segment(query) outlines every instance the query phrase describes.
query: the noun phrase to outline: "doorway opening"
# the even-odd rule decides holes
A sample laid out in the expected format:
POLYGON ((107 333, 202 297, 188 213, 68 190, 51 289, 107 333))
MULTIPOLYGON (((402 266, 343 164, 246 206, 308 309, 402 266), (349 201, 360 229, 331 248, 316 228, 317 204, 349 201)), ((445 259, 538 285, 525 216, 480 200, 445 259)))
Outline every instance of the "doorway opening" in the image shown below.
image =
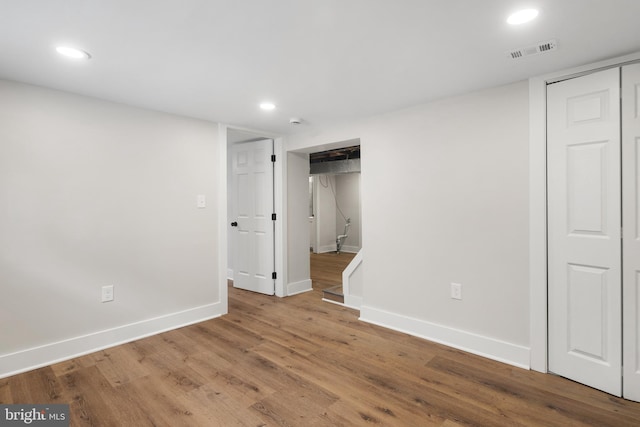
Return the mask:
POLYGON ((227 129, 227 210, 228 226, 227 255, 227 277, 233 287, 271 295, 275 294, 276 267, 275 256, 275 190, 274 142, 272 138, 249 131, 233 129, 227 129))
POLYGON ((310 166, 309 189, 310 272, 314 291, 322 291, 324 300, 345 304, 345 289, 343 285, 342 273, 347 268, 361 248, 360 157, 360 145, 310 153, 309 158, 310 166))

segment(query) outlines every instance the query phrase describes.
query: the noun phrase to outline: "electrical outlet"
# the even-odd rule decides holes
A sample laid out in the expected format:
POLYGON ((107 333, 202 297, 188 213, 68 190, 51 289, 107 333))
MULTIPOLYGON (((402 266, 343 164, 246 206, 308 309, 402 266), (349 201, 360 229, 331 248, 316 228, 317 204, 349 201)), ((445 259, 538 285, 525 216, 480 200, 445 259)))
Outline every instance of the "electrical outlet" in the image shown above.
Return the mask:
POLYGON ((462 300, 462 285, 457 283, 451 283, 451 298, 453 299, 462 300))
POLYGON ((204 195, 197 195, 197 208, 206 208, 206 196, 204 195))
POLYGON ((101 291, 101 302, 109 302, 114 300, 114 286, 112 285, 106 285, 108 286, 103 286, 101 291))

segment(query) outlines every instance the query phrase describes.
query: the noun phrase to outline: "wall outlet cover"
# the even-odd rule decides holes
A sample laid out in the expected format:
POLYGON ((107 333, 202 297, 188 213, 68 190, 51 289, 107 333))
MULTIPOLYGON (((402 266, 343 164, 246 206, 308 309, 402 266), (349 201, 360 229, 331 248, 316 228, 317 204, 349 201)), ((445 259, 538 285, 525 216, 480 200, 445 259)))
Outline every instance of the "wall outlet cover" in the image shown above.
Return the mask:
POLYGON ((462 285, 457 283, 451 283, 451 298, 453 299, 462 300, 462 285))

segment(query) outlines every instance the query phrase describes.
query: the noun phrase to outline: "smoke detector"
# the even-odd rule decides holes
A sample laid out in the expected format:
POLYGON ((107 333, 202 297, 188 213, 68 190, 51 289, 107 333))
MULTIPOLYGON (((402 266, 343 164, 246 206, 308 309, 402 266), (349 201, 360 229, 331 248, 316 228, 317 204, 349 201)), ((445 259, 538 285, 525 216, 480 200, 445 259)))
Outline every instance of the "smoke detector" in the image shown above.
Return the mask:
POLYGON ((298 125, 302 123, 302 119, 298 118, 291 118, 289 121, 290 124, 293 125, 298 125))
POLYGON ((523 48, 515 49, 511 51, 507 52, 507 56, 512 59, 519 59, 525 57, 549 52, 557 49, 558 45, 556 39, 543 42, 541 42, 535 45, 523 48))

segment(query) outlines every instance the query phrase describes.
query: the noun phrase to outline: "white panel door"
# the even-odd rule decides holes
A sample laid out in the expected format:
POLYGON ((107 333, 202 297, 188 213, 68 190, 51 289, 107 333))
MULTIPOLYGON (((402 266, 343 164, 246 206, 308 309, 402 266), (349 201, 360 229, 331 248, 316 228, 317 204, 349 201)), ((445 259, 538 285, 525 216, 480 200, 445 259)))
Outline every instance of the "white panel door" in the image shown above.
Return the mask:
POLYGON ((271 158, 273 151, 273 140, 261 140, 233 145, 231 150, 232 162, 232 196, 233 210, 236 214, 236 218, 232 218, 231 238, 235 239, 233 246, 234 265, 233 280, 234 287, 270 295, 274 294, 275 282, 272 276, 274 269, 274 227, 272 217, 274 212, 273 165, 271 158))
POLYGON ((623 67, 622 72, 622 144, 623 192, 623 296, 623 356, 624 373, 623 380, 623 394, 625 398, 640 401, 640 243, 640 172, 639 168, 640 162, 640 63, 623 67))
POLYGON ((549 330, 549 368, 552 372, 620 397, 622 391, 621 368, 622 359, 621 298, 621 201, 619 69, 616 68, 549 85, 547 96, 548 113, 547 128, 548 152, 549 330))

